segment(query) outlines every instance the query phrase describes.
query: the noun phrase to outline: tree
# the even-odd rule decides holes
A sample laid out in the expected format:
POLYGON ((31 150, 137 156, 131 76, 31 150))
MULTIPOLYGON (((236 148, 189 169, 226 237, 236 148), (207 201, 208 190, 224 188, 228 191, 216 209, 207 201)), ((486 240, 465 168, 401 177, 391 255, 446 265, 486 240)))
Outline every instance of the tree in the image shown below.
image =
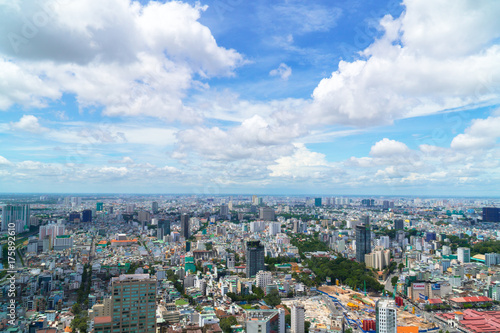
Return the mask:
POLYGON ((274 307, 280 304, 281 304, 281 298, 280 298, 278 290, 272 290, 271 292, 264 297, 264 300, 269 306, 273 306, 274 307))
POLYGON ((228 316, 230 317, 221 318, 219 324, 224 333, 230 333, 231 331, 231 326, 236 325, 237 323, 237 321, 235 317, 233 316, 228 316))
POLYGON ((304 329, 305 333, 309 333, 310 325, 311 327, 311 322, 307 321, 305 321, 304 324, 304 329))
POLYGON ((399 278, 399 276, 395 276, 391 278, 391 283, 393 287, 395 287, 399 278))
POLYGON ((400 272, 404 269, 405 265, 402 263, 400 263, 398 267, 400 271, 400 272))

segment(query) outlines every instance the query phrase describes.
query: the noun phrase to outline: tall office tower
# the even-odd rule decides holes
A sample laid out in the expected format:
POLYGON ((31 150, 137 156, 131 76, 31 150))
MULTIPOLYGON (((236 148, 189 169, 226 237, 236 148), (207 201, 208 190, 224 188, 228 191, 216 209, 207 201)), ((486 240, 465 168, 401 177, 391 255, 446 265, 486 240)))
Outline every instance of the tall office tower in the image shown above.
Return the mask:
POLYGON ((291 310, 291 332, 294 333, 304 333, 305 331, 305 313, 304 306, 300 304, 294 303, 291 310))
POLYGON ((220 207, 220 216, 227 216, 229 213, 229 209, 228 205, 224 204, 223 203, 220 207))
POLYGON ((114 208, 113 210, 113 206, 108 206, 106 210, 107 210, 108 214, 111 214, 109 215, 113 214, 114 208))
POLYGON ((384 200, 382 206, 383 210, 388 210, 389 208, 389 202, 388 200, 384 200))
POLYGON ((113 329, 121 333, 130 333, 134 332, 149 333, 156 333, 156 278, 150 278, 149 274, 130 274, 112 278, 112 307, 113 311, 111 321, 112 319, 113 329))
POLYGON ((88 209, 82 211, 82 215, 81 222, 92 222, 92 210, 88 209))
POLYGON ((261 207, 259 210, 259 219, 268 221, 272 221, 275 220, 275 212, 273 208, 269 207, 261 207))
POLYGON ((159 241, 163 241, 164 235, 164 229, 159 227, 157 229, 157 240, 159 241))
POLYGON ((159 205, 158 207, 158 202, 154 201, 153 203, 152 201, 152 210, 153 214, 157 214, 158 212, 159 205))
POLYGON ((252 197, 252 205, 257 205, 259 204, 259 200, 258 196, 254 195, 252 197))
POLYGON ((103 202, 97 202, 96 205, 96 211, 99 212, 105 211, 104 210, 103 202))
POLYGON ((189 220, 189 216, 186 214, 182 214, 181 217, 181 224, 180 222, 181 230, 181 236, 188 240, 189 237, 190 227, 189 220))
POLYGON ((9 224, 14 223, 16 232, 19 233, 24 231, 25 227, 29 228, 30 210, 29 205, 4 205, 2 208, 2 226, 1 230, 6 232, 9 228, 9 224))
POLYGON ((133 204, 127 204, 126 208, 126 212, 127 214, 131 214, 134 213, 135 208, 135 204, 131 203, 133 204))
POLYGON ((71 205, 73 208, 76 207, 80 206, 82 203, 82 198, 80 197, 71 197, 71 205))
POLYGON ((226 266, 228 270, 234 270, 235 266, 235 254, 233 253, 228 253, 227 255, 226 262, 226 266))
POLYGON ((395 300, 388 298, 381 298, 376 304, 376 333, 397 333, 397 311, 396 307, 395 300))
POLYGON ((246 278, 254 277, 258 271, 265 270, 264 259, 265 255, 264 254, 264 246, 258 241, 247 241, 246 246, 246 278))
POLYGON ((321 207, 322 205, 322 198, 316 198, 314 199, 315 207, 321 207))
POLYGON ((484 207, 482 212, 483 222, 500 222, 500 208, 488 207, 484 207))
POLYGON ((457 249, 457 258, 460 263, 470 263, 470 248, 461 247, 457 249))
POLYGON ((138 214, 138 218, 139 222, 146 222, 146 223, 150 222, 151 217, 149 212, 148 211, 140 210, 138 214))
POLYGON ((356 260, 359 262, 365 262, 365 254, 369 254, 371 251, 371 232, 369 224, 361 224, 356 226, 356 260))
POLYGON ((401 219, 396 219, 398 220, 394 220, 394 229, 399 230, 403 230, 404 228, 404 221, 401 219))
POLYGON ((171 232, 170 224, 170 220, 166 220, 162 219, 163 220, 160 220, 158 224, 158 228, 159 228, 163 229, 163 232, 164 236, 169 236, 171 232))

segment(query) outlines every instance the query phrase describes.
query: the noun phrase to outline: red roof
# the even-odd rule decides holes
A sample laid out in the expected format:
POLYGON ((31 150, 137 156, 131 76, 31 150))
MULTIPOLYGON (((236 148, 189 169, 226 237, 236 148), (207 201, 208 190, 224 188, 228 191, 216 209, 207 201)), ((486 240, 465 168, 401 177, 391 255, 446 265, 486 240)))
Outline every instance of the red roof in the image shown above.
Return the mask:
POLYGON ((429 304, 441 304, 443 303, 442 300, 437 298, 438 299, 428 299, 429 304))
MULTIPOLYGON (((500 330, 500 311, 479 311, 468 309, 463 312, 463 320, 460 321, 460 324, 465 327, 468 331, 476 333, 499 332, 500 330)), ((441 313, 435 315, 447 319, 453 319, 456 315, 453 313, 441 313)))
POLYGON ((491 302, 492 300, 491 298, 484 296, 475 296, 471 297, 463 297, 453 298, 449 300, 456 303, 464 303, 483 302, 491 302))

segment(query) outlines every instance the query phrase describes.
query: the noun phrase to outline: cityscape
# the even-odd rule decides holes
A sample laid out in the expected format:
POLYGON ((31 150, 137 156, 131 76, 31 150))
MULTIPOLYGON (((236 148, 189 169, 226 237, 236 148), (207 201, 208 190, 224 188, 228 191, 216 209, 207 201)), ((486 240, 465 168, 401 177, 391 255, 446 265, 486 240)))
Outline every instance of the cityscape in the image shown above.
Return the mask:
POLYGON ((0 0, 0 333, 500 333, 500 1, 480 0, 81 0, 0 0))
POLYGON ((497 320, 500 314, 500 199, 480 198, 373 198, 344 196, 330 197, 235 195, 229 196, 163 195, 26 195, 1 195, 2 211, 2 313, 1 329, 6 332, 246 332, 251 333, 362 332, 492 332, 500 330, 497 320))

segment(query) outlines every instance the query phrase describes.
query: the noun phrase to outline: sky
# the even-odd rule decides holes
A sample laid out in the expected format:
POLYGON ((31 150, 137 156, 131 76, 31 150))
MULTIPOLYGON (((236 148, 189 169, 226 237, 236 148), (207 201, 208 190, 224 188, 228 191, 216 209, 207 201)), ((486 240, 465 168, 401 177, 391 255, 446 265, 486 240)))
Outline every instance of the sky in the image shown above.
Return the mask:
POLYGON ((73 193, 187 193, 213 195, 229 193, 258 194, 500 196, 500 1, 483 0, 407 0, 401 1, 345 0, 252 0, 159 1, 97 0, 0 0, 0 192, 73 193))

